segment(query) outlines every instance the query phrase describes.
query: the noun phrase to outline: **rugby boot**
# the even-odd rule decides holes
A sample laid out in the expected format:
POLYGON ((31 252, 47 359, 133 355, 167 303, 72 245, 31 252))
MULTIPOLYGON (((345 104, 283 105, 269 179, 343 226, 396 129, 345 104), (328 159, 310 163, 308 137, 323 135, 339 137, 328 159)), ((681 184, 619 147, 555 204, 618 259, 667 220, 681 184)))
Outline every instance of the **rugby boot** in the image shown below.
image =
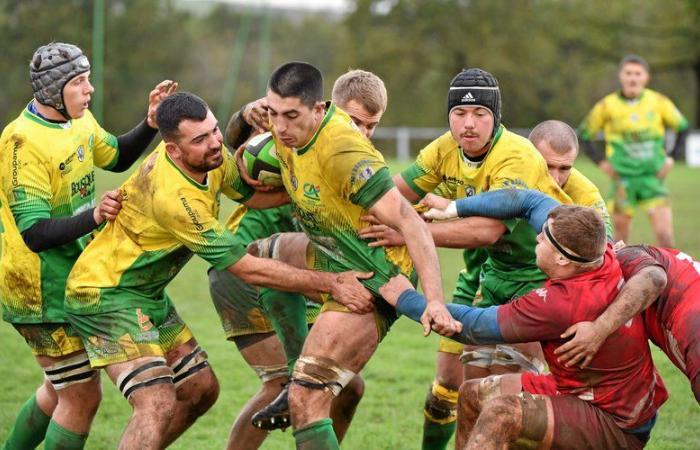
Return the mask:
POLYGON ((278 396, 266 406, 252 416, 252 424, 257 428, 265 430, 271 430, 280 429, 284 430, 291 425, 288 398, 288 391, 289 385, 287 382, 278 396))

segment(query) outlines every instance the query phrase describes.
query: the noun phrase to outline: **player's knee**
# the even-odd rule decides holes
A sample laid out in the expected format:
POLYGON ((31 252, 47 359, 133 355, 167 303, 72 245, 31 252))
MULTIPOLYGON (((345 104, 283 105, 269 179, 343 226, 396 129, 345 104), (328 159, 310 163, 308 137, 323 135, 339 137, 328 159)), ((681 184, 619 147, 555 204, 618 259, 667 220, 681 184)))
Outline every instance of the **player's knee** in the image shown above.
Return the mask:
POLYGON ((494 398, 487 402, 483 407, 479 418, 488 421, 493 421, 499 423, 501 427, 512 429, 520 422, 520 418, 521 402, 517 395, 507 395, 494 398))
POLYGON ((178 402, 176 393, 173 384, 157 384, 134 391, 129 397, 129 401, 133 408, 135 416, 141 417, 150 422, 155 422, 166 426, 174 417, 178 402))
POLYGON ((364 380, 357 374, 346 386, 342 392, 342 394, 349 402, 354 404, 359 403, 364 394, 365 388, 364 380))
POLYGON ((195 417, 199 417, 208 411, 215 403, 218 398, 220 391, 220 386, 216 376, 211 368, 206 369, 201 371, 197 379, 198 389, 194 396, 195 400, 190 404, 190 414, 195 417))
POLYGON ((470 380, 463 382, 459 389, 459 393, 458 395, 459 401, 459 405, 465 408, 474 410, 478 409, 479 405, 479 392, 480 378, 475 380, 470 380))
POLYGON ((80 410, 81 414, 93 416, 95 415, 102 399, 102 390, 99 376, 97 373, 86 382, 73 385, 61 390, 57 391, 58 395, 58 401, 62 404, 66 404, 73 409, 80 410))

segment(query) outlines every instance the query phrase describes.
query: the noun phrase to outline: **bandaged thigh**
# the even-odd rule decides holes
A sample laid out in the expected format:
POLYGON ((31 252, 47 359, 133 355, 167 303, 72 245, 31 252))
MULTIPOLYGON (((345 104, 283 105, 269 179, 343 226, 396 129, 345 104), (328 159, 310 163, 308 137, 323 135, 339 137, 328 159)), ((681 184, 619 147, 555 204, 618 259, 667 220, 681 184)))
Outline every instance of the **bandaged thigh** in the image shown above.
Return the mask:
POLYGON ((333 360, 324 357, 310 356, 301 356, 297 361, 294 369, 292 381, 294 383, 310 389, 329 391, 335 396, 338 396, 343 389, 352 379, 356 375, 353 371, 337 366, 333 360))
POLYGON ((183 383, 188 378, 209 366, 207 358, 208 356, 206 352, 202 350, 200 346, 198 346, 188 354, 177 360, 170 365, 174 374, 173 381, 176 387, 183 383))
POLYGON ((450 389, 434 381, 427 395, 424 407, 424 414, 427 419, 437 423, 451 423, 457 420, 457 402, 459 394, 457 390, 450 389))
POLYGON ((469 365, 485 369, 489 369, 493 366, 517 366, 523 371, 538 373, 542 373, 544 366, 543 362, 537 358, 525 355, 514 347, 503 345, 497 345, 494 347, 486 347, 464 351, 460 357, 460 361, 465 365, 469 365))
POLYGON ((158 384, 173 384, 173 380, 174 376, 172 368, 167 365, 165 358, 159 357, 142 357, 143 363, 129 371, 126 371, 119 376, 116 382, 117 386, 127 400, 137 390, 158 384))
POLYGON ((90 381, 98 372, 91 368, 87 353, 83 352, 79 352, 78 354, 69 358, 57 362, 48 367, 44 367, 45 376, 52 384, 55 390, 60 390, 75 384, 90 381))

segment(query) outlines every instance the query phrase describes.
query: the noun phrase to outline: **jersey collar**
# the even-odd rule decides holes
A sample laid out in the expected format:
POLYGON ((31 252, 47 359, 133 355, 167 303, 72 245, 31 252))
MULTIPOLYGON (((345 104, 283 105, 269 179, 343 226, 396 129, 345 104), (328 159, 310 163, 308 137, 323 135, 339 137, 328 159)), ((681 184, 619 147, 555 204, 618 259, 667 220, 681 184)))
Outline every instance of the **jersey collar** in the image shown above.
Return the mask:
MULTIPOLYGON (((191 184, 197 188, 202 191, 208 191, 208 184, 202 184, 193 179, 184 172, 174 162, 168 155, 167 151, 163 150, 165 154, 165 159, 191 184)), ((205 182, 208 182, 208 175, 205 179, 205 182)))
POLYGON ((336 109, 336 105, 330 102, 330 106, 327 109, 327 111, 319 127, 310 141, 305 146, 301 148, 296 150, 298 155, 302 155, 310 149, 315 143, 321 131, 329 121, 333 115, 336 109))
POLYGON ((498 129, 493 139, 492 139, 488 149, 483 158, 479 161, 473 161, 468 158, 465 154, 462 148, 458 145, 459 152, 461 156, 463 161, 471 167, 480 167, 483 163, 487 157, 492 148, 496 145, 503 133, 505 127, 501 124, 498 129))
POLYGON ((62 123, 57 123, 51 122, 39 116, 38 114, 34 113, 30 110, 30 105, 33 103, 30 101, 27 105, 23 112, 24 117, 43 126, 50 128, 57 129, 69 129, 72 124, 72 120, 62 123))

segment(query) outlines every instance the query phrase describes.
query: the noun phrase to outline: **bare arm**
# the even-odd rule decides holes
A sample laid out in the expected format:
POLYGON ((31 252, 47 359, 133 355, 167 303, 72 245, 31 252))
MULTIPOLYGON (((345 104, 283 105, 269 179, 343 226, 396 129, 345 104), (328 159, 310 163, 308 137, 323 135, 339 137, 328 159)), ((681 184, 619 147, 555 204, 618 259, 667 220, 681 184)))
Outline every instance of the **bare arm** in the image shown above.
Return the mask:
POLYGON ((289 292, 299 292, 316 296, 327 293, 332 295, 334 299, 342 303, 354 312, 368 312, 372 310, 373 295, 357 280, 370 278, 372 273, 351 272, 333 273, 299 269, 276 260, 260 258, 247 254, 226 269, 247 283, 254 285, 258 285, 289 292))
POLYGON ((435 222, 428 224, 429 229, 433 237, 436 246, 450 248, 476 248, 491 245, 498 241, 508 228, 499 220, 481 217, 469 217, 461 219, 447 222, 435 222))
MULTIPOLYGON (((470 217, 447 222, 435 222, 427 224, 428 229, 432 236, 435 246, 449 248, 475 248, 487 246, 496 242, 507 231, 505 226, 500 220, 481 217, 470 217)), ((400 232, 382 223, 375 217, 366 216, 362 218, 372 224, 360 230, 360 236, 364 239, 375 239, 367 244, 371 247, 386 246, 396 246, 405 245, 406 240, 400 232)))
POLYGON ((280 189, 266 192, 260 191, 256 191, 250 199, 244 203, 248 207, 254 209, 265 209, 280 206, 289 203, 290 199, 286 191, 280 189))
POLYGON ((650 306, 658 297, 666 286, 667 280, 666 273, 661 267, 651 266, 643 269, 629 279, 612 304, 593 322, 580 322, 571 326, 561 337, 565 338, 575 335, 575 337, 555 350, 560 360, 568 366, 574 365, 582 361, 581 366, 586 367, 607 337, 629 320, 650 306))
POLYGON ((414 203, 418 202, 421 198, 421 196, 414 192, 408 185, 404 180, 400 174, 395 174, 393 177, 393 181, 399 191, 410 203, 414 203))
POLYGON ((439 334, 453 335, 456 325, 444 305, 444 297, 439 262, 436 249, 429 230, 425 223, 402 195, 397 188, 393 188, 385 194, 369 209, 370 213, 376 216, 379 220, 398 231, 403 237, 423 288, 428 306, 422 320, 423 325, 427 333, 433 327, 439 334))

